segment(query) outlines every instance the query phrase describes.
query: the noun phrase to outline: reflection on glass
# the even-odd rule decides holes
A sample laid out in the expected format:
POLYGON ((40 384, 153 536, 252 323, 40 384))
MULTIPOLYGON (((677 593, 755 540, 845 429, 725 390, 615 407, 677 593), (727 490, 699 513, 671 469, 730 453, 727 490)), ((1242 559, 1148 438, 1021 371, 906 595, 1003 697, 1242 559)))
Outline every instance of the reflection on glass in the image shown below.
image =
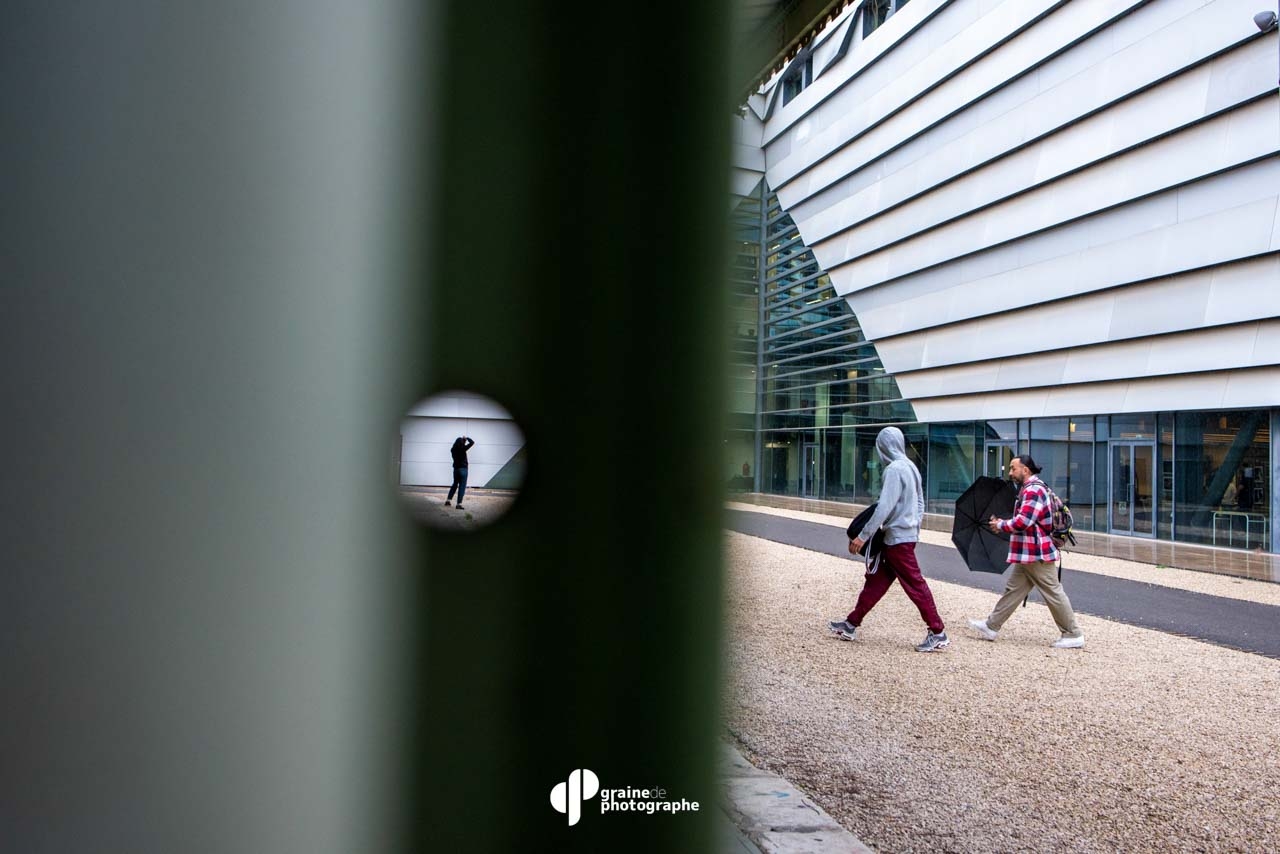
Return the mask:
POLYGON ((1175 417, 1174 484, 1177 506, 1175 536, 1177 540, 1240 548, 1266 548, 1271 525, 1269 464, 1270 450, 1269 412, 1255 411, 1178 413, 1175 417))
POLYGON ((1118 533, 1130 533, 1132 529, 1131 503, 1131 447, 1127 445, 1113 445, 1111 449, 1112 464, 1111 485, 1111 531, 1118 533))
POLYGON ((802 472, 802 496, 816 498, 820 496, 820 475, 818 465, 818 444, 807 443, 803 445, 804 461, 802 472))
POLYGON ((1095 479, 1093 434, 1093 418, 1077 416, 1069 421, 1069 485, 1066 499, 1073 512, 1075 527, 1084 531, 1095 530, 1099 525, 1096 517, 1102 516, 1103 512, 1097 505, 1094 483, 1095 479))
POLYGON ((1133 503, 1132 512, 1134 533, 1150 536, 1153 532, 1154 462, 1154 447, 1150 445, 1134 445, 1132 449, 1133 469, 1133 503))
POLYGON ((929 476, 927 480, 927 512, 951 514, 954 510, 954 500, 973 482, 976 436, 975 424, 971 421, 955 424, 935 424, 929 426, 927 452, 929 476))
POLYGON ((1007 476, 1009 465, 1015 455, 1013 443, 1003 443, 995 444, 988 442, 985 448, 986 458, 985 475, 991 477, 1003 477, 1007 476))
POLYGON ((1111 529, 1113 533, 1150 536, 1154 533, 1155 459, 1155 449, 1152 443, 1114 442, 1110 446, 1111 460, 1111 529))
MULTIPOLYGON (((762 426, 770 440, 782 438, 782 431, 813 431, 864 424, 906 423, 916 420, 909 402, 903 400, 895 380, 884 371, 872 343, 865 340, 860 324, 804 242, 793 219, 781 209, 777 197, 762 185, 759 192, 768 236, 762 245, 765 311, 760 336, 763 347, 761 371, 762 426)), ((815 433, 808 441, 817 446, 810 460, 799 446, 784 459, 778 446, 769 448, 770 463, 761 466, 775 473, 768 482, 786 482, 788 494, 815 494, 822 498, 831 490, 845 493, 849 479, 831 477, 846 462, 824 460, 824 435, 815 433)))

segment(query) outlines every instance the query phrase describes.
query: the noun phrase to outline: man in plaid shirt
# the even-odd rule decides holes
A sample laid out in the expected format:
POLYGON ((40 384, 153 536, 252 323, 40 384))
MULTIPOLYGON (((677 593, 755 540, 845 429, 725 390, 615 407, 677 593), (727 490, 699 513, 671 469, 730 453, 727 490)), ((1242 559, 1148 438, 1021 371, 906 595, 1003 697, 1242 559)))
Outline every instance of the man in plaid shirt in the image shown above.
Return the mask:
POLYGON ((1009 475, 1020 488, 1017 511, 1010 519, 990 518, 988 525, 992 532, 1011 534, 1008 563, 1013 567, 1005 590, 987 620, 969 620, 969 625, 988 640, 995 640, 1001 627, 1033 588, 1039 589, 1061 633, 1061 638, 1051 645, 1057 648, 1079 648, 1084 646, 1084 635, 1078 627, 1071 604, 1061 585, 1056 568, 1060 555, 1051 538, 1052 514, 1046 487, 1037 476, 1041 469, 1029 455, 1019 455, 1010 462, 1009 475))

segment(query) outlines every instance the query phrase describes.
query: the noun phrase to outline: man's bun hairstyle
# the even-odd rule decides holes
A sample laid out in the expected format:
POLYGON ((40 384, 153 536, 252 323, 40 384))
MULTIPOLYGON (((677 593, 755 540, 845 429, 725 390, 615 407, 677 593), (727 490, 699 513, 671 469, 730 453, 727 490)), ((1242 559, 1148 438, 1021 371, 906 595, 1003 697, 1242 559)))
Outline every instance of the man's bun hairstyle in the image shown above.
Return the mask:
POLYGON ((1037 465, 1031 455, 1027 454, 1022 454, 1015 457, 1017 459, 1034 474, 1038 474, 1042 471, 1041 467, 1037 465))

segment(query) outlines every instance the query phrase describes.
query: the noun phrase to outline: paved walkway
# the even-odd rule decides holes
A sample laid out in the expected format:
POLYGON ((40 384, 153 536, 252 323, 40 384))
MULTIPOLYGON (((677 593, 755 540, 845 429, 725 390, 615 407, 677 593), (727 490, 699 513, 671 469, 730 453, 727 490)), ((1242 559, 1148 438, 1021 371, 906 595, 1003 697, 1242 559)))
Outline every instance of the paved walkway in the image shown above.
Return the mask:
MULTIPOLYGON (((1078 545, 1072 549, 1075 554, 1092 555, 1142 563, 1272 582, 1280 582, 1280 555, 1263 552, 1167 541, 1149 538, 1076 531, 1078 545)), ((850 520, 866 505, 757 493, 731 495, 732 502, 832 516, 850 520)), ((952 525, 952 515, 928 513, 922 526, 927 530, 950 533, 952 525)))
MULTIPOLYGON (((1133 625, 1198 639, 1227 647, 1280 659, 1280 607, 1083 572, 1072 572, 1069 567, 1064 572, 1064 582, 1075 611, 1133 625)), ((830 525, 781 516, 730 509, 727 513, 729 528, 745 534, 848 559, 845 531, 830 525)), ((1004 588, 1006 576, 971 572, 954 547, 919 543, 916 554, 925 577, 999 593, 1004 588)))

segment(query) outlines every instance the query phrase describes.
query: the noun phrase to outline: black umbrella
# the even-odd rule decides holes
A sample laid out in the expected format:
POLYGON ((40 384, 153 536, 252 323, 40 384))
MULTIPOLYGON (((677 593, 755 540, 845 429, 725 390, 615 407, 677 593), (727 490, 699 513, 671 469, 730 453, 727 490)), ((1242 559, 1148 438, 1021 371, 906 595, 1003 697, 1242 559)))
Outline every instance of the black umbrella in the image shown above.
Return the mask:
POLYGON ((978 478, 955 502, 955 514, 951 538, 971 571, 1002 573, 1006 569, 1009 552, 1009 534, 993 534, 986 525, 991 516, 1007 518, 1013 515, 1017 489, 1013 483, 1003 479, 983 476, 978 478))
MULTIPOLYGON (((868 574, 873 573, 877 567, 884 548, 885 533, 882 526, 871 536, 866 539, 858 553, 865 558, 868 574)), ((878 506, 878 502, 874 502, 854 518, 847 529, 847 535, 850 541, 857 539, 864 532, 864 528, 874 514, 878 506)))

